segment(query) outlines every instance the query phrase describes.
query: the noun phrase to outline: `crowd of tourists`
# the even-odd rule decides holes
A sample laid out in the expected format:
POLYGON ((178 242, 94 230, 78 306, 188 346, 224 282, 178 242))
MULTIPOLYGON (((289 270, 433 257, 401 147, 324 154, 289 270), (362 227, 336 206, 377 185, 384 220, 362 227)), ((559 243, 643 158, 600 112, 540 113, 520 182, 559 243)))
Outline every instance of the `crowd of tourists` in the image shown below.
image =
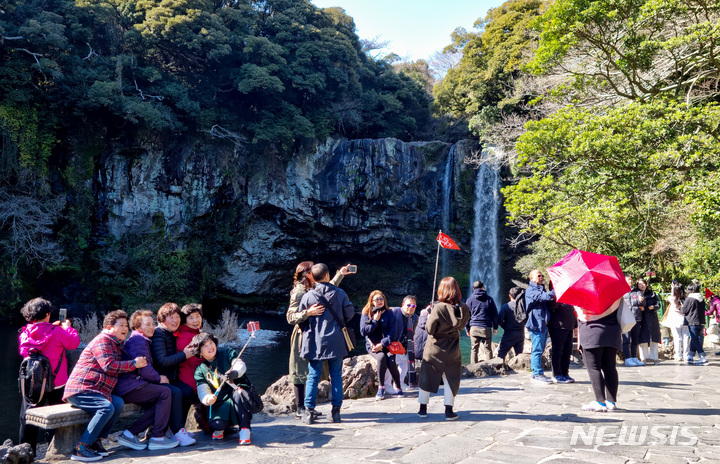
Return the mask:
MULTIPOLYGON (((622 351, 627 367, 658 361, 662 325, 672 331, 675 359, 690 364, 708 364, 702 343, 705 317, 720 317, 720 298, 713 295, 708 309, 695 281, 686 288, 674 282, 667 311, 658 319, 660 301, 645 280, 626 277, 631 291, 598 314, 555 301, 555 291, 546 287, 542 270, 531 271, 527 288, 513 287, 499 310, 480 280, 473 283, 473 292, 465 301, 454 277, 443 277, 437 289, 437 301, 418 312, 418 298, 407 294, 399 307, 391 307, 381 290, 372 290, 360 315, 360 333, 377 368, 377 401, 393 395, 402 398, 409 389, 417 389, 420 417, 426 418, 431 393, 438 393, 442 384, 446 421, 459 418, 454 408, 462 373, 460 335, 463 330, 471 340, 470 362, 522 354, 526 336, 531 342, 530 360, 532 381, 543 384, 573 384, 569 369, 576 338, 596 398, 581 409, 598 412, 617 409, 618 377, 616 356, 622 351), (636 320, 632 328, 623 333, 618 315, 628 310, 636 320), (550 340, 552 376, 545 375, 542 357, 550 340), (494 351, 492 337, 502 328, 503 336, 494 351)), ((219 347, 214 335, 202 331, 202 305, 166 303, 156 312, 157 326, 151 311, 111 311, 103 319, 103 329, 83 350, 69 376, 65 352, 79 347, 80 339, 69 319, 50 323, 53 305, 38 297, 26 303, 21 311, 28 324, 20 330, 19 345, 21 357, 43 355, 54 371, 53 390, 35 401, 23 394, 20 441, 37 446, 38 429, 25 420, 30 408, 66 402, 90 414, 91 420, 71 454, 71 460, 96 461, 109 454, 103 444, 127 403, 140 405, 144 413, 116 438, 121 446, 137 450, 159 450, 195 444, 193 434, 185 429, 186 418, 193 404, 199 426, 216 441, 238 432, 240 446, 251 444, 251 421, 255 408, 247 392, 252 389, 245 364, 232 348, 219 347)), ((324 417, 316 408, 319 381, 330 378, 331 422, 340 423, 343 397, 342 360, 354 349, 354 331, 347 325, 356 313, 340 283, 357 268, 348 264, 339 269, 331 280, 327 265, 305 261, 296 266, 286 321, 293 326, 290 349, 289 378, 295 397, 296 418, 309 425, 324 417)))
POLYGON ((102 331, 87 344, 68 376, 65 352, 78 348, 81 339, 69 320, 50 322, 52 303, 39 297, 25 304, 21 311, 28 324, 20 332, 19 343, 21 356, 43 355, 55 369, 52 392, 33 401, 24 394, 20 420, 20 441, 37 448, 38 427, 27 423, 26 416, 30 408, 66 402, 88 413, 92 417, 71 455, 72 460, 91 462, 109 455, 101 440, 107 439, 126 404, 138 404, 144 413, 116 438, 120 445, 137 450, 160 450, 196 444, 195 435, 184 428, 191 405, 196 404, 196 418, 204 431, 212 435, 212 439, 221 441, 226 433, 239 433, 239 445, 250 445, 252 411, 242 390, 251 388, 244 363, 233 349, 218 347, 218 341, 211 333, 201 332, 203 318, 202 305, 193 303, 181 307, 174 303, 165 303, 157 312, 157 327, 151 310, 137 310, 130 316, 123 310, 112 311, 104 317, 102 331), (147 439, 142 441, 138 437, 144 432, 147 439))

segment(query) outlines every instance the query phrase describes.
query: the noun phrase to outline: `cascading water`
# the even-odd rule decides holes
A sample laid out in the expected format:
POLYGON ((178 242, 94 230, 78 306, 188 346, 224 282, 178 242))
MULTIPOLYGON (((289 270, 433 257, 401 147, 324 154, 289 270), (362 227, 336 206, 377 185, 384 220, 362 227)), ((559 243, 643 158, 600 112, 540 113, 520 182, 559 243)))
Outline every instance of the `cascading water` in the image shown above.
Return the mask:
MULTIPOLYGON (((447 159, 445 169, 442 186, 443 192, 442 232, 450 235, 450 227, 452 211, 451 206, 452 191, 453 185, 454 166, 456 150, 456 146, 455 144, 450 147, 447 159)), ((448 262, 450 257, 449 253, 441 253, 442 258, 441 273, 438 277, 438 280, 448 275, 449 269, 449 264, 448 262)))
POLYGON ((497 162, 498 156, 494 147, 489 147, 482 150, 481 158, 482 162, 479 168, 476 182, 474 210, 475 215, 471 249, 472 253, 469 294, 472 294, 472 283, 478 280, 482 281, 488 293, 494 300, 499 310, 502 303, 500 296, 500 271, 498 233, 498 227, 500 200, 499 166, 497 162))

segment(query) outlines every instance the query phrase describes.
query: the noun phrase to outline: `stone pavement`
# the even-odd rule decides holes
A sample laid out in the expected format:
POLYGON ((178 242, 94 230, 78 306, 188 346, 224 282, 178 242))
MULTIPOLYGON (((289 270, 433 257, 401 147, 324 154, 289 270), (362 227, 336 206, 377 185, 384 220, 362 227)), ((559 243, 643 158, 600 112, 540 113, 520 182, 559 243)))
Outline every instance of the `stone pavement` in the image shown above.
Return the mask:
MULTIPOLYGON (((102 461, 123 464, 151 459, 153 464, 291 463, 338 464, 361 462, 412 463, 578 463, 653 463, 720 462, 720 429, 718 425, 718 407, 720 403, 720 357, 710 355, 711 366, 689 366, 666 360, 656 366, 634 367, 618 366, 620 381, 618 411, 605 413, 582 412, 579 406, 594 399, 585 369, 573 365, 571 375, 578 381, 574 384, 544 385, 532 382, 528 373, 516 373, 505 376, 463 380, 455 408, 460 420, 445 422, 441 394, 431 396, 428 419, 419 419, 416 394, 411 392, 403 398, 389 397, 381 402, 369 398, 344 401, 340 425, 324 419, 311 426, 302 424, 291 416, 270 417, 259 414, 253 422, 252 446, 238 447, 236 435, 215 443, 199 432, 197 445, 163 452, 135 451, 117 447, 102 461)), ((317 407, 329 417, 330 404, 317 407)))

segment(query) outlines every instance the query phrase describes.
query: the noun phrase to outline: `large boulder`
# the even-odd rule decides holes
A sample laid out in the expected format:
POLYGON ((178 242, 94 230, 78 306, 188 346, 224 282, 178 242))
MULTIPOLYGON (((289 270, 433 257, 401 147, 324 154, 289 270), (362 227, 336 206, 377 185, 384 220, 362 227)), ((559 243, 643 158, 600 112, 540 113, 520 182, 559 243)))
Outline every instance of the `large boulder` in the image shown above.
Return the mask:
POLYGON ((15 464, 29 464, 34 462, 35 457, 31 445, 27 443, 25 443, 14 446, 12 440, 7 439, 0 448, 0 458, 4 463, 15 464))
MULTIPOLYGON (((507 364, 508 368, 514 371, 518 372, 522 372, 531 371, 531 353, 522 353, 510 359, 507 364)), ((547 370, 551 368, 551 364, 549 360, 549 357, 546 353, 542 358, 543 369, 547 370)))
MULTIPOLYGON (((375 362, 368 354, 349 358, 343 361, 343 382, 345 399, 353 399, 374 396, 377 390, 375 362)), ((263 412, 270 415, 287 414, 296 410, 295 406, 293 386, 289 381, 287 374, 268 387, 262 397, 265 406, 263 412)), ((318 384, 318 392, 317 403, 321 404, 330 401, 330 383, 327 379, 318 384)))
POLYGON ((489 360, 463 366, 463 370, 462 377, 482 377, 502 375, 507 373, 505 367, 503 359, 495 357, 489 360))

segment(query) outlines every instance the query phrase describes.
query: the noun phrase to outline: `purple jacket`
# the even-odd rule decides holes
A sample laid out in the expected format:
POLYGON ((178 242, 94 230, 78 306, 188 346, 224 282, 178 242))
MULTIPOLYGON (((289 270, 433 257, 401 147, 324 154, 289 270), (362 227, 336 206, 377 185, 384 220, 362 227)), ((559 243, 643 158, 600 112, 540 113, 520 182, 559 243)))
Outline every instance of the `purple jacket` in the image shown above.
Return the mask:
POLYGON ((122 360, 132 360, 140 356, 145 356, 148 362, 146 366, 135 371, 119 375, 118 382, 113 393, 118 396, 122 396, 139 387, 146 383, 160 383, 160 375, 154 368, 152 364, 152 358, 150 345, 151 340, 137 330, 132 332, 125 342, 122 349, 122 360))
POLYGON ((56 326, 47 322, 37 322, 29 324, 22 328, 19 337, 19 349, 20 355, 24 358, 28 355, 31 349, 35 349, 48 358, 54 371, 57 367, 58 363, 62 362, 61 366, 54 380, 55 388, 63 387, 67 382, 68 378, 68 365, 66 356, 62 356, 62 361, 60 360, 63 350, 74 350, 79 346, 80 340, 79 336, 76 330, 71 327, 66 329, 61 326, 56 326))

